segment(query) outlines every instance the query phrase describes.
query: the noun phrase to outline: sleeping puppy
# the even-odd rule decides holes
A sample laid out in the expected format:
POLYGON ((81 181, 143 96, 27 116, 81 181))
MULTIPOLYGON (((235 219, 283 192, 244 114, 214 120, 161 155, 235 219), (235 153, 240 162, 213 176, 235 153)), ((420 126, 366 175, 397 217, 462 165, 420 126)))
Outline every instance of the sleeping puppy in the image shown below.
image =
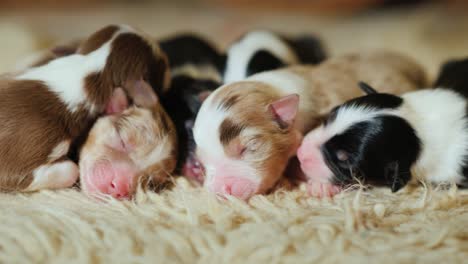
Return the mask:
POLYGON ((221 86, 225 58, 217 49, 213 44, 203 38, 193 34, 182 34, 170 38, 161 40, 160 45, 162 49, 167 55, 171 69, 171 85, 169 91, 163 95, 162 103, 175 124, 179 145, 178 151, 179 155, 176 173, 181 173, 186 176, 200 182, 202 179, 198 163, 193 156, 194 146, 192 129, 194 121, 202 102, 211 91, 221 86))
MULTIPOLYGON (((151 184, 156 185, 164 183, 175 168, 177 155, 177 140, 175 128, 171 120, 155 96, 147 98, 142 97, 152 93, 152 88, 146 85, 140 85, 138 94, 133 95, 133 105, 120 112, 99 118, 92 128, 86 141, 81 149, 79 165, 80 171, 80 182, 82 190, 89 195, 107 194, 119 199, 130 198, 135 192, 139 185, 144 188, 151 184)), ((122 100, 124 105, 128 104, 124 96, 122 100)))
POLYGON ((290 65, 303 64, 317 64, 323 61, 326 57, 326 53, 320 40, 316 37, 312 35, 304 35, 296 37, 287 37, 270 31, 262 30, 255 30, 247 33, 239 40, 230 45, 227 50, 227 55, 226 64, 224 72, 224 82, 227 83, 243 80, 247 77, 257 73, 276 69, 290 65))
POLYGON ((246 200, 254 194, 266 192, 280 179, 290 158, 294 157, 304 134, 319 124, 322 117, 336 105, 363 94, 357 86, 357 80, 365 80, 370 83, 380 85, 381 91, 400 93, 422 87, 425 83, 425 75, 420 66, 408 58, 395 53, 376 52, 356 55, 349 55, 331 59, 317 66, 298 66, 257 74, 243 81, 226 84, 211 94, 202 105, 194 126, 194 137, 196 144, 196 154, 199 161, 204 167, 205 179, 204 186, 210 191, 223 195, 232 195, 246 200))
MULTIPOLYGON (((120 94, 127 94, 131 99, 142 83, 163 91, 168 85, 168 67, 164 56, 157 45, 153 43, 142 33, 127 26, 108 26, 91 35, 88 39, 81 43, 75 54, 54 59, 40 66, 27 69, 20 74, 0 80, 0 121, 2 125, 0 132, 0 143, 2 147, 0 151, 0 191, 33 191, 43 189, 65 188, 73 185, 78 177, 78 166, 67 157, 72 142, 88 129, 98 116, 105 112, 111 114, 122 110, 122 102, 120 94)), ((146 95, 142 97, 150 99, 151 95, 146 95)))
POLYGON ((468 84, 468 59, 457 61, 451 61, 444 66, 435 85, 436 89, 429 89, 406 93, 401 96, 375 92, 373 88, 363 82, 361 85, 368 95, 347 102, 333 110, 322 125, 307 135, 297 153, 309 182, 310 195, 321 197, 334 195, 345 185, 355 183, 357 179, 367 184, 390 187, 394 193, 411 181, 423 180, 435 183, 455 183, 461 186, 468 186, 467 176, 468 168, 466 161, 468 154, 467 106, 468 84))

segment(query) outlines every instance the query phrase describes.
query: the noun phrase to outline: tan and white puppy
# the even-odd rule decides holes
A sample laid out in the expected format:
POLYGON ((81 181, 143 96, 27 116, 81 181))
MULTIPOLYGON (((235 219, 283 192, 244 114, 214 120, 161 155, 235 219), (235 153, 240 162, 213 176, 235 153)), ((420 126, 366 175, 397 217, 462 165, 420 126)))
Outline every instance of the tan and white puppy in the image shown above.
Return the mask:
POLYGON ((78 177, 78 166, 67 158, 71 143, 93 123, 98 116, 105 112, 110 113, 122 111, 122 104, 125 93, 131 97, 137 87, 143 83, 162 90, 168 86, 168 72, 166 59, 157 46, 143 34, 127 26, 108 26, 93 34, 86 40, 81 43, 75 54, 51 60, 36 67, 30 68, 17 75, 6 77, 0 81, 0 121, 3 125, 0 129, 0 191, 31 191, 49 188, 65 188, 73 185, 78 177))
POLYGON ((204 166, 205 178, 204 186, 210 191, 223 195, 232 195, 242 199, 246 199, 257 193, 263 193, 270 189, 282 176, 289 159, 294 156, 304 134, 320 123, 321 118, 335 106, 347 100, 363 94, 357 84, 362 80, 381 88, 381 92, 400 93, 424 86, 426 78, 423 70, 419 65, 407 57, 387 52, 371 52, 369 53, 343 56, 328 60, 318 66, 298 66, 257 74, 243 81, 231 83, 221 87, 211 94, 202 105, 194 126, 194 138, 197 146, 196 153, 200 163, 204 166))
MULTIPOLYGON (((108 194, 116 198, 130 198, 136 190, 140 182, 144 188, 151 183, 160 184, 166 181, 175 168, 177 159, 177 138, 174 125, 157 98, 153 97, 149 100, 136 95, 133 100, 135 104, 122 112, 109 115, 99 118, 91 130, 87 139, 80 152, 80 158, 79 162, 81 187, 84 192, 91 195, 98 194, 108 194), (144 105, 139 104, 143 101, 144 105)), ((147 94, 147 90, 139 95, 147 94)))

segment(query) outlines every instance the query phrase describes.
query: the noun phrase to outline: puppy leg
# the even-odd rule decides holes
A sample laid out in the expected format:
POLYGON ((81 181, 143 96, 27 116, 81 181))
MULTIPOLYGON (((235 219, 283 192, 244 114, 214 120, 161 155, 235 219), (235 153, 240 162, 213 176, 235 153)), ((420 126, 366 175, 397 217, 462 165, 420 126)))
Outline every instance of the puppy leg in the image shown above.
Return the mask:
POLYGON ((77 165, 73 162, 69 160, 64 160, 49 164, 43 165, 35 169, 32 174, 33 176, 33 180, 29 186, 24 191, 35 191, 45 189, 55 189, 66 188, 70 187, 75 183, 78 178, 79 174, 79 170, 77 165))

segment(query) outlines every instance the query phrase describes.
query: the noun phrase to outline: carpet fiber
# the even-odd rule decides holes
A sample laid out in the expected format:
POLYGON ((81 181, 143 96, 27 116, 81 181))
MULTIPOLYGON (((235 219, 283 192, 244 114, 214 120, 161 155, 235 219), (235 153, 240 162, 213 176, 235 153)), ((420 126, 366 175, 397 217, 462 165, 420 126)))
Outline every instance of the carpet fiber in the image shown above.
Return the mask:
MULTIPOLYGON (((354 190, 339 195, 332 200, 319 200, 307 197, 303 188, 290 191, 278 191, 266 196, 256 196, 247 203, 236 200, 221 200, 180 178, 175 181, 175 186, 160 193, 139 193, 134 201, 120 201, 97 202, 86 197, 76 190, 50 191, 24 195, 0 194, 0 263, 381 263, 465 263, 468 258, 468 191, 448 190, 440 191, 421 187, 394 194, 384 188, 365 191, 354 190)), ((66 40, 91 32, 108 23, 124 22, 139 26, 157 37, 183 30, 195 30, 220 41, 221 47, 249 28, 271 28, 292 33, 318 32, 332 55, 363 49, 386 48, 404 52, 421 62, 433 77, 440 63, 451 57, 468 55, 468 20, 467 14, 431 8, 362 15, 356 17, 328 18, 305 15, 278 15, 228 12, 224 10, 152 8, 133 9, 121 8, 91 11, 73 11, 73 20, 61 13, 0 14, 0 32, 2 36, 0 70, 9 69, 22 57, 55 41, 66 40)))
POLYGON ((238 200, 221 200, 193 186, 182 178, 176 180, 175 188, 158 193, 139 193, 135 200, 123 202, 116 201, 98 202, 87 198, 74 189, 55 192, 46 191, 28 195, 10 195, 4 194, 0 196, 0 263, 168 263, 387 263, 463 263, 468 257, 468 191, 461 192, 454 189, 442 191, 423 188, 417 188, 405 193, 391 194, 388 190, 380 189, 365 191, 356 190, 343 193, 331 200, 320 200, 307 198, 303 189, 292 191, 279 191, 266 196, 256 196, 247 204, 238 200))

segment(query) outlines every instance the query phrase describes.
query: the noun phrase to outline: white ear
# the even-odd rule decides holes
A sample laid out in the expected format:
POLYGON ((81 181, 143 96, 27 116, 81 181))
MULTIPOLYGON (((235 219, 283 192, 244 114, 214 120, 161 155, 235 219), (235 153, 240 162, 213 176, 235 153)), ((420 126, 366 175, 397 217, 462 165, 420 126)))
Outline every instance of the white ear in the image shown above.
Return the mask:
POLYGON ((269 105, 269 109, 272 113, 276 122, 280 125, 281 128, 287 128, 292 125, 296 117, 299 105, 299 94, 292 94, 283 97, 273 102, 269 105))

